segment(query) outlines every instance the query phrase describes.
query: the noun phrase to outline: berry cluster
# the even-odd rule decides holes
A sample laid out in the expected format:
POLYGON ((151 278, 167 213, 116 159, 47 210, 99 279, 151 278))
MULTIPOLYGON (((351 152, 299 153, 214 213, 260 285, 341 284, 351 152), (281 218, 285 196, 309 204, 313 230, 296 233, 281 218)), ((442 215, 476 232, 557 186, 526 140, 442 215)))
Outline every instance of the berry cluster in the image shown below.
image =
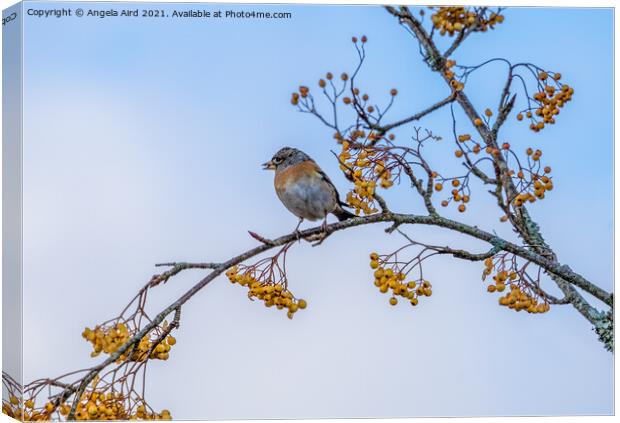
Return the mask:
POLYGON ((171 420, 172 418, 169 410, 165 409, 159 413, 155 413, 154 411, 149 412, 144 404, 140 404, 136 409, 135 413, 130 416, 128 420, 135 420, 139 419, 144 420, 171 420))
MULTIPOLYGON (((491 293, 496 292, 502 292, 506 289, 506 284, 516 280, 518 277, 517 273, 513 271, 509 273, 508 271, 502 270, 492 277, 494 284, 487 285, 487 291, 491 293)), ((483 277, 484 279, 492 273, 494 268, 493 260, 491 258, 487 258, 484 263, 485 264, 485 268, 483 272, 483 277)))
POLYGON ((40 421, 51 420, 50 413, 46 413, 45 409, 39 410, 34 410, 34 404, 33 400, 28 400, 22 403, 22 400, 9 391, 8 401, 3 398, 2 409, 3 414, 21 421, 40 421))
MULTIPOLYGON (((3 401, 2 409, 3 413, 9 416, 22 421, 47 421, 52 420, 51 414, 57 411, 57 407, 51 402, 47 402, 43 407, 35 407, 34 399, 28 399, 22 403, 18 397, 14 395, 9 395, 9 401, 3 401)), ((66 411, 64 415, 68 414, 69 408, 65 403, 60 409, 61 412, 66 411)))
MULTIPOLYGON (((139 341, 131 356, 131 360, 140 362, 146 360, 147 358, 152 359, 167 360, 169 357, 169 352, 172 345, 176 344, 176 339, 172 336, 168 336, 160 342, 154 347, 157 340, 151 340, 147 335, 139 341)), ((122 360, 124 355, 119 359, 122 360)))
MULTIPOLYGON (((171 420, 170 411, 165 409, 158 413, 152 411, 147 411, 147 406, 143 403, 138 406, 135 412, 130 412, 130 398, 118 392, 104 392, 93 387, 82 394, 76 406, 75 415, 75 420, 171 420)), ((24 421, 48 421, 69 416, 72 404, 64 402, 58 406, 51 402, 47 402, 41 407, 36 407, 33 397, 23 402, 23 408, 20 400, 16 396, 11 395, 8 402, 3 402, 2 410, 5 415, 24 421)), ((93 385, 96 386, 96 380, 93 385)))
MULTIPOLYGON (((530 129, 537 133, 544 128, 546 124, 555 124, 555 116, 559 114, 562 107, 573 98, 574 89, 568 85, 560 83, 561 73, 551 73, 542 71, 538 73, 539 87, 539 91, 534 94, 532 100, 537 103, 538 107, 529 109, 525 111, 525 115, 530 121, 530 129)), ((517 120, 521 121, 524 117, 523 112, 517 114, 517 120)))
POLYGON ((526 310, 529 313, 544 313, 549 311, 550 307, 547 302, 539 302, 531 295, 525 292, 519 287, 511 283, 510 288, 510 292, 499 298, 499 305, 506 306, 516 311, 526 310))
MULTIPOLYGON (((77 420, 99 420, 126 419, 130 416, 125 407, 125 396, 118 392, 112 393, 104 393, 94 390, 83 394, 76 407, 76 411, 75 416, 77 420)), ((71 408, 67 405, 63 405, 64 409, 61 409, 61 414, 66 416, 71 408)))
MULTIPOLYGON (((495 283, 487 285, 487 292, 492 293, 497 292, 501 293, 505 291, 507 286, 511 289, 508 292, 499 298, 499 304, 510 308, 516 311, 526 310, 529 313, 542 313, 547 312, 550 308, 548 302, 533 293, 530 288, 525 285, 516 271, 502 269, 495 274, 492 278, 495 283)), ((483 272, 483 280, 493 273, 496 266, 492 258, 487 258, 484 262, 485 268, 483 272)))
POLYGON ((20 407, 20 399, 13 395, 9 395, 8 400, 3 399, 2 406, 2 413, 10 417, 15 418, 19 420, 25 420, 17 415, 21 411, 22 407, 20 407))
POLYGON ((406 278, 406 274, 396 268, 385 268, 385 262, 382 262, 380 257, 376 252, 370 253, 370 266, 374 270, 374 285, 379 288, 380 293, 386 293, 391 290, 391 296, 388 302, 393 306, 398 303, 397 297, 399 296, 410 302, 411 306, 416 306, 419 302, 419 298, 424 296, 429 297, 432 295, 432 288, 430 282, 424 280, 404 282, 406 278))
POLYGON ((97 326, 94 330, 86 327, 82 333, 83 338, 92 343, 94 352, 91 352, 91 357, 96 357, 102 352, 108 354, 112 354, 126 342, 131 336, 126 324, 120 322, 116 324, 108 327, 97 326))
MULTIPOLYGON (((75 418, 78 420, 171 420, 171 416, 170 411, 165 409, 158 413, 152 410, 143 402, 139 404, 133 412, 131 411, 130 398, 118 392, 104 392, 93 389, 92 391, 86 392, 82 395, 76 407, 75 418)), ((61 415, 66 416, 69 412, 70 406, 66 404, 62 404, 60 411, 61 415)))
MULTIPOLYGON (((350 134, 349 140, 341 140, 342 149, 339 155, 340 167, 348 178, 354 183, 354 188, 347 194, 346 199, 348 204, 355 209, 355 213, 358 215, 362 212, 367 215, 376 213, 377 209, 373 207, 375 199, 374 196, 377 185, 385 189, 392 187, 394 183, 392 171, 390 167, 386 165, 387 155, 378 155, 378 150, 371 146, 360 146, 357 140, 365 137, 364 131, 355 131, 350 134)), ((373 138, 373 134, 369 134, 369 139, 373 138)))
MULTIPOLYGON (((113 325, 107 326, 96 326, 93 330, 87 327, 82 333, 82 337, 93 344, 93 352, 91 352, 91 357, 95 357, 102 352, 111 355, 129 340, 134 331, 130 331, 125 323, 120 322, 113 325)), ((144 361, 148 358, 153 359, 168 360, 171 347, 176 343, 176 339, 172 336, 168 336, 155 346, 159 339, 158 336, 152 339, 147 335, 141 339, 135 348, 131 348, 120 356, 116 362, 120 363, 128 359, 131 361, 140 362, 144 361)), ((161 328, 153 331, 154 336, 161 334, 161 328)))
MULTIPOLYGON (((461 185, 460 179, 456 178, 451 180, 451 185, 453 188, 451 192, 451 196, 447 199, 442 201, 441 204, 443 207, 447 207, 452 201, 456 204, 461 203, 457 206, 458 211, 462 213, 466 211, 466 205, 470 200, 470 195, 465 193, 467 188, 462 184, 461 185)), ((434 186, 435 191, 443 191, 443 182, 437 182, 434 186)))
POLYGON ((439 30, 442 36, 446 34, 452 36, 456 33, 461 32, 471 27, 474 31, 487 31, 487 29, 494 29, 495 25, 503 22, 505 16, 492 12, 479 14, 464 7, 439 7, 435 13, 431 17, 432 22, 435 29, 439 30))
POLYGON ((307 98, 309 94, 309 88, 305 86, 300 86, 298 92, 296 92, 292 93, 291 102, 292 105, 296 106, 299 104, 300 98, 307 98))
MULTIPOLYGON (((459 147, 454 153, 457 158, 461 158, 467 153, 471 153, 475 155, 479 154, 482 150, 482 145, 478 142, 473 140, 472 136, 468 133, 458 135, 457 140, 459 143, 459 147)), ((502 143, 501 149, 490 146, 486 146, 484 150, 487 154, 494 156, 498 156, 501 154, 501 150, 510 150, 510 143, 502 143)), ((483 124, 483 122, 480 118, 476 118, 474 123, 478 126, 483 124)), ((485 109, 491 114, 488 116, 492 116, 490 109, 485 109)))
MULTIPOLYGON (((292 93, 291 98, 291 104, 294 106, 299 106, 300 100, 301 98, 302 104, 307 110, 311 110, 314 106, 309 87, 303 85, 298 87, 298 91, 292 93), (310 102, 307 102, 309 98, 310 102)), ((320 78, 317 85, 322 89, 325 94, 329 96, 325 90, 328 83, 326 80, 335 88, 333 81, 334 77, 331 72, 327 72, 324 79, 320 78)), ((344 84, 342 90, 338 93, 334 95, 333 102, 341 95, 347 82, 349 79, 349 75, 344 71, 340 76, 341 81, 344 84)), ((345 100, 345 104, 349 104, 351 103, 350 98, 348 103, 345 100)), ((362 40, 366 41, 366 37, 362 37, 362 40)))
POLYGON ((541 150, 535 150, 528 148, 526 153, 530 160, 530 169, 525 171, 521 168, 517 173, 517 185, 520 189, 520 193, 513 199, 513 204, 516 208, 522 206, 526 201, 533 202, 544 199, 546 192, 553 190, 554 186, 553 181, 550 176, 551 170, 550 166, 545 166, 540 173, 539 161, 542 154, 541 150), (532 163, 537 163, 536 168, 533 168, 532 163))
MULTIPOLYGON (((359 88, 352 86, 351 90, 352 92, 352 97, 346 96, 342 98, 343 103, 348 106, 351 106, 360 117, 367 123, 371 121, 379 122, 381 118, 393 104, 394 98, 398 95, 398 91, 395 87, 389 90, 390 97, 390 101, 381 114, 378 109, 378 108, 371 104, 369 95, 366 93, 360 94, 359 88)), ((369 135, 369 141, 376 141, 380 138, 372 139, 373 133, 369 135)), ((342 74, 341 78, 345 76, 348 77, 346 73, 342 74)))
POLYGON ((280 310, 287 309, 287 316, 290 320, 298 310, 307 308, 307 302, 303 299, 296 299, 292 293, 287 288, 285 283, 275 283, 268 281, 261 282, 256 276, 256 271, 249 269, 244 272, 240 271, 239 266, 235 266, 227 271, 226 275, 231 283, 236 283, 248 289, 248 296, 250 299, 257 298, 263 301, 266 307, 275 307, 280 310))

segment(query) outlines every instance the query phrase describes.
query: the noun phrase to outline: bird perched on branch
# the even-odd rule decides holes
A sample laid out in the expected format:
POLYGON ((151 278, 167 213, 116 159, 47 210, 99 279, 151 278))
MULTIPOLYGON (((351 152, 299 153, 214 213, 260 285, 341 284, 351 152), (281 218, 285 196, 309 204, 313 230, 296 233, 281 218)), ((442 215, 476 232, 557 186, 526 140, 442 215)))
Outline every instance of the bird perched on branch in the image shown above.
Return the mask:
POLYGON ((304 219, 312 221, 323 219, 323 227, 325 231, 327 223, 327 215, 332 213, 341 221, 356 216, 344 209, 347 205, 341 201, 337 190, 329 178, 316 163, 305 153, 295 148, 284 147, 275 154, 270 161, 263 164, 264 170, 275 170, 274 186, 278 197, 288 210, 300 219, 294 232, 298 232, 300 226, 304 219))

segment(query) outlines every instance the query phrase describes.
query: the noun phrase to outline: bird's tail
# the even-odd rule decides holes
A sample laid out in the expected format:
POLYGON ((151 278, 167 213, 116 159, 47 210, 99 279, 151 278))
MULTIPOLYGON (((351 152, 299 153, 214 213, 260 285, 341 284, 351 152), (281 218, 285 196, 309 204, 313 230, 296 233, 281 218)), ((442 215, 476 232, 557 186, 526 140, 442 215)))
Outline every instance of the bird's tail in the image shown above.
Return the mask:
POLYGON ((333 214, 340 220, 338 221, 343 221, 352 218, 356 217, 356 215, 346 210, 340 205, 338 205, 334 211, 333 210, 333 214))

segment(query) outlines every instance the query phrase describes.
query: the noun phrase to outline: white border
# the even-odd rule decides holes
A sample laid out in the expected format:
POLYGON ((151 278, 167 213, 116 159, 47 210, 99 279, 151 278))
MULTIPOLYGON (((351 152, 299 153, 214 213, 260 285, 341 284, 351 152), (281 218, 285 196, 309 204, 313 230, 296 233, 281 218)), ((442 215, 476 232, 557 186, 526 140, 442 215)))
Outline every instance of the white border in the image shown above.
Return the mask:
MULTIPOLYGON (((372 423, 396 423, 407 422, 411 423, 464 422, 472 422, 482 421, 486 423, 519 423, 523 422, 532 423, 545 422, 552 423, 579 423, 593 420, 597 422, 615 421, 615 417, 609 416, 576 416, 572 417, 489 417, 455 418, 377 419, 372 419, 372 423)), ((434 0, 427 2, 402 0, 396 4, 421 5, 452 5, 456 3, 466 5, 473 5, 549 7, 605 7, 614 8, 614 2, 609 0, 588 0, 587 3, 583 1, 569 0, 518 1, 514 0, 478 1, 454 1, 434 0)), ((388 2, 378 2, 370 0, 337 0, 333 1, 325 0, 303 1, 298 0, 280 1, 262 1, 256 0, 234 1, 221 0, 223 1, 205 1, 201 3, 260 3, 283 4, 345 4, 350 5, 373 4, 395 4, 388 2)), ((615 165, 618 161, 620 154, 614 143, 614 222, 618 222, 619 213, 618 196, 619 177, 616 171, 615 165)), ((615 82, 618 69, 617 54, 614 58, 614 122, 618 121, 618 89, 615 82)), ((323 419, 319 420, 303 420, 308 423, 348 423, 364 421, 361 419, 323 419)), ((617 225, 614 223, 614 263, 620 262, 618 246, 617 225)), ((14 0, 0 0, 0 7, 4 9, 16 3, 14 0)), ((191 3, 186 1, 172 0, 156 0, 149 3, 191 3)), ((269 420, 233 420, 234 423, 259 423, 265 422, 269 420)), ((9 421, 15 421, 2 414, 0 418, 0 422, 9 421)), ((618 391, 614 391, 614 410, 618 400, 618 391)), ((618 33, 614 32, 614 46, 618 46, 618 33)), ((278 420, 279 423, 293 423, 297 420, 278 420)), ((615 381, 618 375, 618 369, 614 366, 615 381)), ((523 392, 523 399, 527 401, 528 393, 523 392)), ((617 287, 614 279, 614 293, 617 287)), ((2 108, 0 103, 0 123, 2 108)), ((64 0, 70 2, 81 0, 64 0)), ((138 2, 148 2, 141 0, 134 0, 138 2)), ((0 49, 2 38, 0 33, 0 49)), ((616 134, 614 124, 614 140, 616 134)), ((0 151, 0 167, 1 165, 1 149, 0 151)), ((1 212, 1 197, 0 199, 0 214, 1 212)), ((614 10, 614 24, 615 22, 615 8, 614 10)), ((0 74, 2 69, 0 62, 0 74)))

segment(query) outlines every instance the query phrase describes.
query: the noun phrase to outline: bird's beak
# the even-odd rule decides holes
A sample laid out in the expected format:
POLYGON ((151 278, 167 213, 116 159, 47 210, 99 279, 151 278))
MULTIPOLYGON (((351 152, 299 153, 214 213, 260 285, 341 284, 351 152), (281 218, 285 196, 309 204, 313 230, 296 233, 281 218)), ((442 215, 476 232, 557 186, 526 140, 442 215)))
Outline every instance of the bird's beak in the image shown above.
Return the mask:
POLYGON ((274 161, 269 161, 267 162, 262 164, 263 168, 263 170, 275 170, 276 166, 273 162, 274 161))

